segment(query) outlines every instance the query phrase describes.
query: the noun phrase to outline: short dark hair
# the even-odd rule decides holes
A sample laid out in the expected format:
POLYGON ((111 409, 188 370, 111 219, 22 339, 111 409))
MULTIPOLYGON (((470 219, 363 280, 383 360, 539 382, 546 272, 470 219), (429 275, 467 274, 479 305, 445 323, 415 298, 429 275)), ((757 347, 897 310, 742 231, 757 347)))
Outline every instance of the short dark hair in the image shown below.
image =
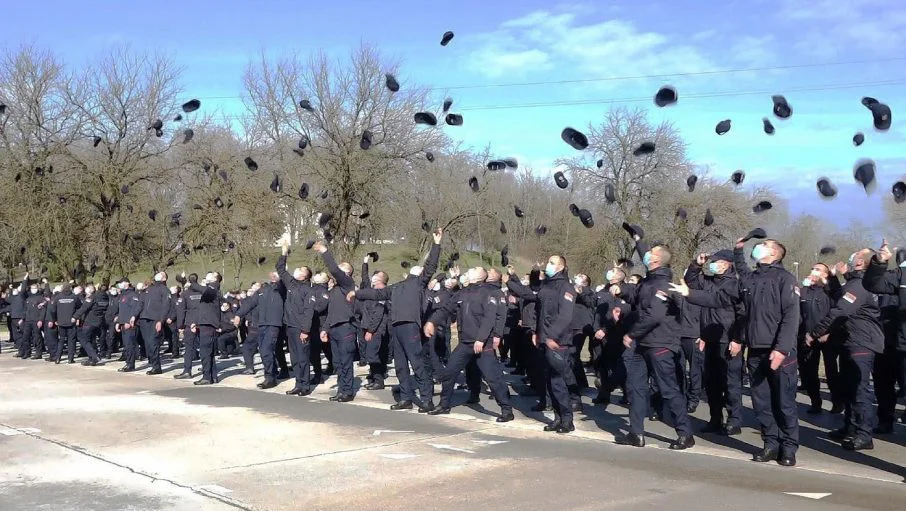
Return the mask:
POLYGON ((777 260, 778 262, 782 262, 786 254, 786 248, 783 244, 776 240, 772 239, 766 239, 765 243, 769 242, 774 245, 779 252, 779 256, 777 260))

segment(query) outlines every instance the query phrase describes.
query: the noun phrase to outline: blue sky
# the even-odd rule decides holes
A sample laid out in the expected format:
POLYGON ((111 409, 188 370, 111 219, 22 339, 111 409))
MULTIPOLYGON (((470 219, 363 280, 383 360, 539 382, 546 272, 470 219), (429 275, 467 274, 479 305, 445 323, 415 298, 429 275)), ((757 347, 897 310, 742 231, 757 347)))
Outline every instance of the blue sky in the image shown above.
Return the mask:
POLYGON ((651 121, 672 120, 688 142, 690 157, 722 176, 740 168, 747 171, 747 186, 771 185, 788 197, 795 212, 809 212, 844 224, 851 211, 868 223, 881 218, 881 198, 906 172, 906 134, 898 115, 906 105, 906 9, 899 0, 760 0, 712 2, 544 2, 539 0, 461 1, 347 1, 321 2, 236 0, 175 2, 96 1, 89 3, 58 0, 7 5, 0 44, 8 49, 27 41, 52 49, 73 65, 96 57, 112 44, 165 51, 185 67, 184 82, 187 94, 228 117, 240 113, 241 74, 249 59, 263 51, 276 56, 296 51, 303 54, 318 49, 342 56, 363 41, 379 46, 386 55, 403 63, 399 81, 436 87, 439 102, 447 92, 465 117, 465 125, 448 133, 477 148, 489 143, 500 155, 514 155, 540 173, 550 174, 555 158, 574 154, 558 137, 563 126, 581 127, 600 118, 612 101, 649 108, 651 121), (866 156, 878 162, 879 187, 871 197, 851 184, 853 162, 866 156), (888 103, 894 111, 893 129, 883 134, 873 131, 870 113, 858 101, 867 94, 888 103), (773 120, 778 132, 773 138, 762 134, 761 117, 771 117, 771 93, 784 94, 795 109, 791 120, 773 120), (663 83, 679 89, 680 102, 672 108, 656 109, 650 99, 663 83), (818 201, 813 183, 821 176, 829 176, 842 191, 836 201, 818 201), (713 125, 725 118, 733 119, 733 130, 719 138, 713 125), (486 85, 557 81, 588 80, 574 83, 495 87, 486 85), (437 43, 445 30, 454 30, 456 38, 445 49, 437 43), (857 130, 866 133, 866 143, 856 149, 850 141, 857 130), (492 108, 552 102, 560 105, 547 107, 492 108), (614 79, 653 75, 673 76, 642 79, 614 79), (585 104, 568 104, 584 100, 601 100, 585 104), (805 65, 794 69, 762 69, 805 65), (726 72, 756 68, 761 71, 726 72))

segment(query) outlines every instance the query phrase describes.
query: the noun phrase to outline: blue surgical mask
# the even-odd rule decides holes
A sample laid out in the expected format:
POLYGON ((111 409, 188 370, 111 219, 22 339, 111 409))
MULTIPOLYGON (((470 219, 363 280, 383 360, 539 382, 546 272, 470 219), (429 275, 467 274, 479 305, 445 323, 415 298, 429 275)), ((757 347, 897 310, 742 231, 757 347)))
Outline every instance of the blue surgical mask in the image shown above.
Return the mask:
POLYGON ((804 280, 803 278, 802 285, 804 287, 809 287, 813 284, 812 283, 811 279, 807 278, 805 278, 804 280))
POLYGON ((906 268, 906 260, 905 260, 899 264, 899 268, 900 267, 906 268))
POLYGON ((643 259, 643 263, 646 267, 646 268, 650 266, 651 259, 652 255, 650 250, 644 254, 643 259))
POLYGON ((719 268, 717 263, 715 262, 710 262, 708 266, 709 271, 714 274, 719 274, 719 268))
POLYGON ((615 274, 614 270, 608 270, 605 275, 606 280, 609 281, 614 279, 615 274))
POLYGON ((769 249, 763 244, 758 244, 753 248, 751 256, 756 262, 759 261, 768 255, 769 249))
POLYGON ((548 263, 545 269, 545 274, 549 277, 553 277, 557 272, 556 267, 552 263, 548 263))

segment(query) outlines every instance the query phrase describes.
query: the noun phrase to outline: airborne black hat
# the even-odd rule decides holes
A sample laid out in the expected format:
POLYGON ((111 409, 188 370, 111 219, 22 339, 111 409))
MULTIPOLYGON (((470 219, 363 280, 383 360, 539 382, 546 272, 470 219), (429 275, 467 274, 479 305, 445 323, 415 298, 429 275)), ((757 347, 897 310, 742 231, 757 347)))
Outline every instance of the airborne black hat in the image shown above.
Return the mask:
POLYGON ((584 134, 573 128, 567 126, 561 133, 561 139, 575 149, 580 150, 585 150, 588 146, 588 139, 584 134))
POLYGON ((200 108, 201 102, 197 99, 192 99, 182 105, 182 110, 186 113, 190 113, 200 108))
POLYGON ((659 107, 664 107, 676 103, 678 99, 678 95, 676 89, 671 86, 665 86, 660 88, 656 94, 654 100, 655 104, 659 107))
POLYGON ((731 119, 726 119, 721 121, 717 124, 715 128, 715 132, 719 135, 723 135, 731 130, 731 119))

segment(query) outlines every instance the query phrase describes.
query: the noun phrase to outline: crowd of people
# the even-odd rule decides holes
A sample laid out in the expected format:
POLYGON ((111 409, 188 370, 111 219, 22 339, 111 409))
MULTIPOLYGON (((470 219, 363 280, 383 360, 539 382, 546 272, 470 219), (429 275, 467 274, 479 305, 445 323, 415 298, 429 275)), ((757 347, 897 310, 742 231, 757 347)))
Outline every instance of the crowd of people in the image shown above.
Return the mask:
POLYGON ((677 430, 670 449, 689 449, 696 444, 689 416, 706 400, 711 420, 699 434, 739 435, 743 424, 743 387, 747 384, 764 445, 752 460, 794 466, 799 443, 798 386, 811 398, 808 414, 843 414, 840 428, 829 433, 845 450, 873 449, 873 436, 893 434, 899 388, 901 396, 906 372, 906 278, 906 249, 892 253, 886 242, 877 250, 863 249, 833 267, 817 262, 801 282, 782 266, 786 247, 757 228, 729 249, 699 255, 677 276, 669 246, 644 241, 641 229, 627 224, 645 275, 634 273, 632 260, 617 260, 596 288, 584 273, 570 276, 566 259, 558 254, 521 275, 512 267, 438 270, 443 232, 437 230, 423 266, 411 266, 405 279, 391 284, 387 272, 369 270, 378 257, 374 252, 364 259, 358 284, 351 263, 336 261, 325 243, 309 244, 322 257, 325 271, 316 273, 307 267, 287 269, 287 244, 268 279, 242 292, 222 292, 220 273, 179 275, 171 288, 166 271, 155 274, 152 282, 133 284, 125 277, 110 288, 72 282, 54 287, 26 276, 19 285, 6 288, 0 301, 18 357, 58 363, 84 357, 82 365, 93 366, 120 353, 121 372, 137 371, 136 362, 147 359, 147 375, 161 375, 161 352, 183 358, 183 369, 175 379, 197 378, 194 385, 218 384, 218 360, 242 355, 247 376, 256 374, 254 355, 259 353, 265 379, 257 386, 266 390, 291 377, 295 383, 285 394, 304 396, 336 374, 337 391, 330 401, 347 402, 356 398, 355 364, 369 367, 364 391, 383 391, 391 364, 398 382, 393 410, 415 409, 429 415, 450 414, 456 387, 469 389, 468 403, 479 402, 483 379, 500 409, 498 423, 515 420, 505 372, 523 377, 538 400, 533 412, 553 411, 555 417, 543 430, 566 434, 574 430, 574 413, 583 413, 582 390, 594 385, 599 391, 592 404, 607 407, 615 390, 622 388, 622 404, 629 406, 629 431, 616 439, 621 445, 645 446, 645 420, 662 420, 677 430), (832 407, 824 407, 818 374, 822 357, 832 407), (744 250, 750 239, 758 240, 750 252, 744 250), (450 342, 454 324, 459 342, 450 342), (440 384, 439 402, 435 403, 435 385, 440 384))

